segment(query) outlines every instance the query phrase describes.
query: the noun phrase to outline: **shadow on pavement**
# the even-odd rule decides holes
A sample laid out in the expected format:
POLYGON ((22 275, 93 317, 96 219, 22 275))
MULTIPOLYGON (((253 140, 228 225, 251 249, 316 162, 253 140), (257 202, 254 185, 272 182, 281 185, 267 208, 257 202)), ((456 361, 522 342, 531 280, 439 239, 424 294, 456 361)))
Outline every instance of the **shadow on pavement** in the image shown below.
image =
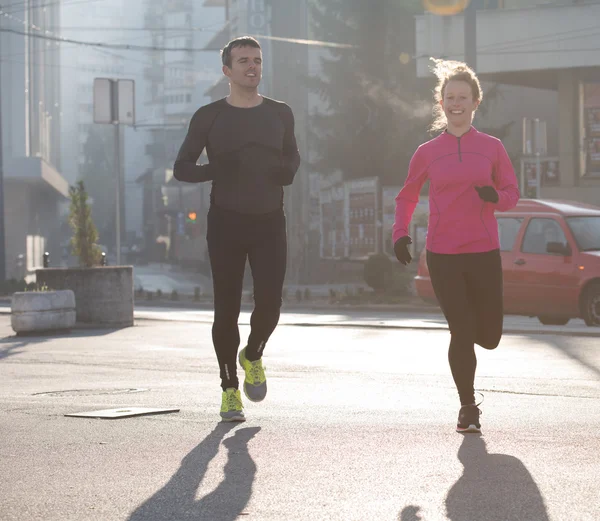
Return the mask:
POLYGON ((398 521, 424 521, 422 517, 421 517, 419 513, 421 509, 419 506, 410 505, 404 508, 401 512, 398 517, 398 521))
POLYGON ((24 348, 31 343, 14 336, 13 336, 0 339, 0 361, 13 355, 19 354, 23 348, 24 348))
POLYGON ((50 340, 65 338, 83 338, 109 335, 125 328, 101 328, 84 326, 75 328, 67 331, 63 330, 59 331, 41 331, 26 333, 16 334, 0 338, 0 344, 7 344, 14 343, 23 346, 40 343, 50 340))
POLYGON ((248 443, 259 431, 261 427, 242 428, 236 431, 234 435, 222 441, 226 435, 237 425, 230 423, 219 423, 209 435, 183 459, 180 468, 167 484, 139 507, 127 521, 234 521, 239 517, 251 497, 253 483, 256 472, 256 466, 248 451, 248 443), (224 469, 224 479, 215 490, 196 501, 196 495, 210 462, 217 455, 221 442, 228 450, 228 459, 224 469))
POLYGON ((583 344, 579 340, 566 337, 550 337, 550 339, 544 339, 544 342, 560 351, 565 355, 593 372, 600 379, 600 357, 598 357, 596 349, 592 352, 592 345, 583 344), (592 357, 598 359, 593 361, 592 357), (589 353, 593 353, 590 357, 589 353))
POLYGON ((539 489, 530 473, 519 459, 505 454, 488 454, 484 439, 480 435, 466 434, 458 452, 458 457, 464 468, 463 474, 449 491, 446 500, 447 517, 453 521, 471 521, 482 519, 489 521, 549 521, 547 511, 539 489))

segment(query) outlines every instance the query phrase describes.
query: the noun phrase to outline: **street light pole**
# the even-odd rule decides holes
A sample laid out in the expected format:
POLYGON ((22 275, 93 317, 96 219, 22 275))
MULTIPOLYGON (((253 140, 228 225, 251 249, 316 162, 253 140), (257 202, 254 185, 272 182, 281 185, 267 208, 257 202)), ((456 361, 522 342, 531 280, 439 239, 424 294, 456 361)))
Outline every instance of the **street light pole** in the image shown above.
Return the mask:
MULTIPOLYGON (((0 282, 6 280, 6 258, 5 235, 5 218, 4 197, 3 182, 4 178, 3 161, 3 151, 2 128, 2 97, 1 92, 2 80, 3 76, 0 70, 0 282)), ((0 33, 0 45, 1 43, 2 36, 0 33)), ((0 63, 0 69, 1 67, 1 61, 0 63)))
POLYGON ((465 61, 470 68, 476 71, 477 67, 477 15, 474 2, 471 2, 468 7, 464 11, 464 53, 465 61))

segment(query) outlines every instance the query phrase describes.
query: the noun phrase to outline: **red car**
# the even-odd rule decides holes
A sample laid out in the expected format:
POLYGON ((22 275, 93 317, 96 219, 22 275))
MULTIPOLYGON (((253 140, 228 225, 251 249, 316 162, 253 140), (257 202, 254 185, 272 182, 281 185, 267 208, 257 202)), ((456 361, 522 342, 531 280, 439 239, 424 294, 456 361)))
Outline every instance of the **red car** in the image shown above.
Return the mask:
MULTIPOLYGON (((499 229, 504 285, 504 313, 537 317, 543 325, 564 325, 572 318, 582 318, 588 326, 600 326, 600 207, 567 201, 522 199, 515 208, 509 211, 496 213, 499 229)), ((426 301, 436 301, 426 264, 425 249, 419 260, 418 273, 415 279, 417 294, 426 301)))

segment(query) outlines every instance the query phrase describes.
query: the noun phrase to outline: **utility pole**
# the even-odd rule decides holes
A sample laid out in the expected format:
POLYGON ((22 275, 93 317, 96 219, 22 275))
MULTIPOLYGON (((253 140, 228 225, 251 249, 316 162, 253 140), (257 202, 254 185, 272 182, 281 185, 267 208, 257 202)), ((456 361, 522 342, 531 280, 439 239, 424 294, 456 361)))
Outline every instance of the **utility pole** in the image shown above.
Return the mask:
POLYGON ((464 14, 464 55, 466 64, 476 72, 477 68, 477 15, 474 1, 473 3, 472 1, 463 12, 464 14))
MULTIPOLYGON (((1 92, 2 88, 2 74, 0 70, 0 282, 6 280, 6 256, 5 233, 5 219, 4 196, 3 181, 4 181, 3 158, 2 122, 2 96, 1 92)), ((0 50, 1 48, 2 35, 0 32, 0 50)), ((0 16, 0 24, 3 22, 0 16)), ((2 65, 0 60, 0 69, 2 65)))

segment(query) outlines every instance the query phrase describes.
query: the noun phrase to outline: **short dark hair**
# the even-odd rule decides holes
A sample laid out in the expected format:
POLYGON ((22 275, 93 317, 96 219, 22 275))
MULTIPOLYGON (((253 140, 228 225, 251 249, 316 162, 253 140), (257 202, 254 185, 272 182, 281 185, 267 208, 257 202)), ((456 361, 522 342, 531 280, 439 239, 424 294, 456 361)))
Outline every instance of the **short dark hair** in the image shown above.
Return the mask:
POLYGON ((227 43, 227 44, 221 51, 222 63, 228 67, 231 67, 232 63, 231 53, 232 49, 239 47, 251 47, 261 49, 259 42, 254 38, 250 36, 243 36, 234 39, 227 43))

